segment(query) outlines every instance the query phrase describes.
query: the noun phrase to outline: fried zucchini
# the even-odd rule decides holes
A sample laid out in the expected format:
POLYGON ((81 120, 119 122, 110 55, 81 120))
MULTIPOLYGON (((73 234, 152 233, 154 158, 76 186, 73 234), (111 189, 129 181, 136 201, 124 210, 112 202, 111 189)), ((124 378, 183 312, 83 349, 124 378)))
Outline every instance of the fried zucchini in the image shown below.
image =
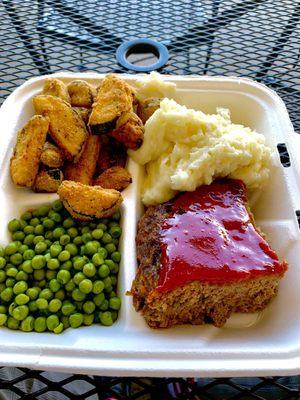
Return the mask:
POLYGON ((54 78, 46 78, 45 81, 43 90, 42 94, 47 95, 51 95, 60 98, 68 103, 70 103, 71 100, 68 91, 67 87, 63 82, 58 79, 54 78))
POLYGON ((121 115, 117 121, 116 128, 108 134, 118 141, 124 144, 128 149, 136 150, 142 145, 144 133, 144 127, 142 122, 140 118, 133 112, 126 112, 121 115))
POLYGON ((46 142, 43 149, 40 160, 44 165, 53 168, 58 168, 62 166, 64 162, 63 154, 62 153, 58 147, 53 144, 49 142, 46 142))
POLYGON ((114 189, 120 191, 124 190, 132 181, 132 179, 130 173, 124 168, 117 166, 109 168, 105 171, 99 176, 94 180, 94 185, 100 186, 107 189, 114 189))
POLYGON ((119 191, 111 189, 104 189, 98 186, 92 186, 86 185, 76 182, 66 180, 59 186, 58 194, 65 207, 74 218, 87 221, 97 218, 105 218, 111 216, 119 207, 123 199, 119 191))
POLYGON ((87 126, 89 118, 91 111, 92 110, 87 108, 81 107, 73 107, 73 111, 74 109, 79 115, 87 126))
POLYGON ((161 100, 160 98, 150 97, 152 98, 148 98, 143 101, 139 101, 137 105, 137 114, 143 123, 144 124, 160 106, 160 102, 161 100))
POLYGON ((84 149, 80 158, 76 164, 72 163, 67 163, 64 168, 64 175, 65 179, 82 183, 88 185, 92 184, 93 177, 95 172, 99 153, 100 145, 100 137, 95 135, 90 134, 88 138, 84 149))
POLYGON ((114 139, 103 135, 101 138, 101 148, 99 152, 99 155, 97 163, 97 167, 96 169, 98 174, 100 174, 107 169, 116 166, 125 167, 127 158, 127 151, 125 147, 120 143, 119 143, 114 139))
POLYGON ((41 116, 33 116, 17 134, 17 142, 15 146, 13 154, 10 161, 10 172, 12 180, 16 185, 28 187, 32 187, 38 171, 40 159, 46 138, 49 126, 49 118, 41 116))
POLYGON ((96 99, 93 105, 92 111, 89 119, 89 123, 92 133, 97 134, 103 134, 114 128, 118 118, 122 113, 131 111, 135 92, 133 88, 124 81, 111 73, 104 78, 98 91, 96 99))
POLYGON ((55 142, 62 151, 67 160, 71 160, 75 162, 79 159, 84 147, 85 140, 87 139, 88 133, 85 125, 83 121, 76 111, 73 110, 69 104, 57 97, 49 95, 39 95, 34 98, 33 102, 36 112, 49 117, 50 121, 49 132, 55 142))
POLYGON ((93 103, 94 98, 96 95, 96 89, 94 88, 85 81, 81 80, 74 80, 69 83, 67 87, 68 91, 71 101, 71 105, 75 107, 80 107, 91 108, 93 103))
POLYGON ((51 169, 47 170, 41 169, 36 177, 36 179, 34 185, 34 191, 39 192, 44 192, 53 193, 57 192, 58 189, 63 179, 63 174, 61 170, 59 169, 51 169))

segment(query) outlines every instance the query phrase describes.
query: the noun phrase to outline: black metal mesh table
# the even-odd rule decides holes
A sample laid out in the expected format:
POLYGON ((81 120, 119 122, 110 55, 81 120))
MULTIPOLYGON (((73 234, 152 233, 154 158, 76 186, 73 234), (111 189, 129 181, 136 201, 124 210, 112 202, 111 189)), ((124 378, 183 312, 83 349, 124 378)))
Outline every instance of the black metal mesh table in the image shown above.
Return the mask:
MULTIPOLYGON (((168 63, 162 68, 161 73, 176 74, 240 75, 250 77, 262 82, 275 89, 285 102, 296 130, 300 131, 300 76, 299 72, 300 42, 299 32, 300 2, 293 0, 205 0, 201 1, 185 0, 103 1, 81 0, 3 0, 0 4, 1 25, 0 30, 0 102, 17 86, 30 77, 60 70, 108 72, 127 72, 116 63, 115 53, 118 46, 125 40, 143 37, 161 41, 168 47, 170 55, 168 63)), ((0 399, 69 399, 94 399, 98 398, 139 399, 296 399, 300 398, 300 377, 209 379, 156 379, 112 378, 59 374, 4 367, 0 368, 0 399)), ((135 64, 144 64, 154 58, 153 54, 136 54, 135 64)))

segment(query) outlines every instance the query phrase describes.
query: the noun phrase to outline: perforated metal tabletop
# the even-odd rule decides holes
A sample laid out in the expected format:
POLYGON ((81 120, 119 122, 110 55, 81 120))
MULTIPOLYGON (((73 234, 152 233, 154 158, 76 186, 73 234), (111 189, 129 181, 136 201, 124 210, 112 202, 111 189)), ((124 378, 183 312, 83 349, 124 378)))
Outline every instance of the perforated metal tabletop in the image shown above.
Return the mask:
MULTIPOLYGON (((261 81, 277 91, 286 103, 296 131, 300 132, 300 71, 299 67, 300 49, 299 21, 300 17, 300 2, 293 0, 205 0, 201 1, 185 0, 119 0, 103 1, 81 0, 1 0, 0 9, 0 102, 5 99, 13 89, 31 77, 61 70, 108 72, 130 72, 117 63, 115 55, 118 46, 125 41, 137 38, 150 38, 162 42, 169 49, 169 61, 159 71, 164 74, 185 74, 245 76, 261 81)), ((75 376, 8 368, 4 366, 0 369, 0 399, 106 399, 110 397, 120 399, 300 399, 300 377, 212 379, 142 379, 75 376)), ((156 55, 145 51, 131 56, 136 65, 144 65, 152 62, 156 55)), ((282 152, 282 156, 288 163, 288 155, 282 152)))

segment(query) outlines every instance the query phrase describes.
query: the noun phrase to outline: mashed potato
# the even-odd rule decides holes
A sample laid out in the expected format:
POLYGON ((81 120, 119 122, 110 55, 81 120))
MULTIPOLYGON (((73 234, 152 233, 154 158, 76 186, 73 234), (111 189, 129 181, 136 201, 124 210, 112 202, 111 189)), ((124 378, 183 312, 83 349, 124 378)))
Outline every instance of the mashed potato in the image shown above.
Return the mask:
POLYGON ((145 205, 155 205, 166 201, 173 197, 177 191, 194 191, 199 185, 210 184, 215 177, 227 177, 242 179, 250 190, 261 187, 268 177, 271 158, 271 151, 265 144, 264 136, 246 127, 231 123, 229 109, 217 109, 217 114, 209 115, 177 104, 174 100, 165 99, 160 103, 160 108, 150 117, 145 126, 145 135, 143 144, 139 150, 129 152, 131 157, 138 163, 146 166, 146 176, 143 187, 142 200, 145 205))
POLYGON ((144 100, 148 98, 154 97, 159 98, 168 98, 176 100, 176 84, 171 82, 164 81, 163 77, 157 72, 153 71, 150 74, 143 76, 134 83, 137 89, 137 98, 140 100, 144 100))

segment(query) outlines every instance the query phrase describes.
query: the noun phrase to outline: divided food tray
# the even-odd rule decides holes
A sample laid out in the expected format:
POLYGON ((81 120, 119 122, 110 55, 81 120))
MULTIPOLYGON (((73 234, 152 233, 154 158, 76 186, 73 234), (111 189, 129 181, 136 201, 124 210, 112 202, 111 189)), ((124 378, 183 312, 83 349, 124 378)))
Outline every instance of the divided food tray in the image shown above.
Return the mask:
MULTIPOLYGON (((229 107, 233 122, 248 126, 265 135, 268 144, 274 151, 273 165, 269 182, 259 195, 253 196, 250 200, 257 223, 267 235, 269 241, 280 257, 289 263, 289 269, 280 285, 279 294, 263 312, 255 314, 234 314, 222 330, 209 325, 199 326, 183 326, 162 330, 153 330, 148 327, 140 314, 136 313, 132 305, 132 299, 124 294, 129 290, 136 271, 135 237, 137 222, 143 211, 139 195, 143 174, 142 168, 129 159, 128 168, 133 177, 133 183, 123 192, 121 253, 123 257, 120 269, 118 292, 122 299, 122 308, 117 322, 111 327, 96 325, 74 329, 69 329, 58 335, 47 333, 27 333, 0 328, 0 365, 19 366, 37 369, 62 371, 85 374, 124 376, 173 376, 184 377, 283 375, 300 373, 300 232, 295 211, 300 210, 300 138, 294 131, 284 104, 275 92, 262 85, 248 79, 219 77, 178 77, 167 76, 163 78, 177 83, 178 103, 213 114, 218 106, 229 107), (281 164, 277 144, 285 144, 289 155, 291 165, 287 168, 281 164)), ((56 194, 36 194, 28 190, 14 187, 9 177, 9 160, 16 138, 16 132, 34 114, 31 98, 42 90, 45 75, 27 81, 7 98, 0 111, 0 164, 1 168, 0 215, 0 243, 5 244, 8 240, 6 226, 8 221, 26 209, 50 202, 57 198, 56 194)), ((104 75, 90 73, 78 74, 63 72, 53 75, 66 82, 80 78, 97 85, 104 75)), ((133 84, 138 75, 121 75, 133 84)))

